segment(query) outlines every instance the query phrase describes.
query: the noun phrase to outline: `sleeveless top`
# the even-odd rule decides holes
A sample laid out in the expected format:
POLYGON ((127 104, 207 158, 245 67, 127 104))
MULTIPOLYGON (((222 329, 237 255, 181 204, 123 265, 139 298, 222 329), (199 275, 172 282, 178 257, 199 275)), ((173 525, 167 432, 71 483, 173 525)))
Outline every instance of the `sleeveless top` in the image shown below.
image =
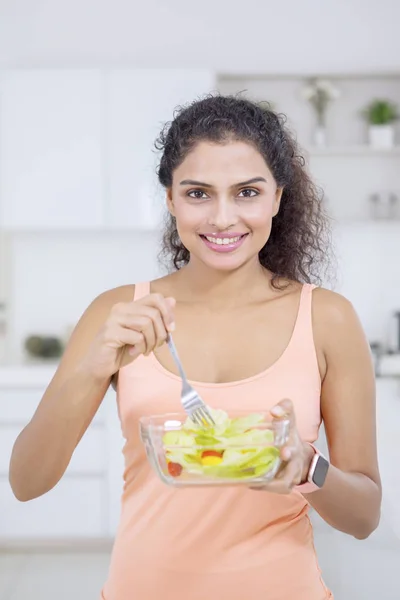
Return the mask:
MULTIPOLYGON (((108 578, 101 595, 103 600, 255 600, 325 600, 333 598, 322 579, 314 548, 312 527, 308 515, 309 504, 297 490, 285 495, 252 490, 244 486, 177 489, 171 488, 162 483, 149 465, 139 434, 139 417, 180 411, 181 380, 162 366, 153 353, 139 358, 118 372, 117 403, 125 443, 123 451, 125 464, 120 520, 112 555, 108 578)), ((253 411, 271 409, 276 402, 289 397, 294 403, 298 430, 303 440, 315 442, 321 422, 320 403, 321 383, 312 329, 312 285, 305 284, 302 289, 297 317, 290 341, 284 352, 274 364, 259 374, 242 380, 218 384, 190 381, 210 407, 229 410, 249 408, 253 411)), ((135 300, 149 294, 150 283, 142 283, 135 287, 135 300)))

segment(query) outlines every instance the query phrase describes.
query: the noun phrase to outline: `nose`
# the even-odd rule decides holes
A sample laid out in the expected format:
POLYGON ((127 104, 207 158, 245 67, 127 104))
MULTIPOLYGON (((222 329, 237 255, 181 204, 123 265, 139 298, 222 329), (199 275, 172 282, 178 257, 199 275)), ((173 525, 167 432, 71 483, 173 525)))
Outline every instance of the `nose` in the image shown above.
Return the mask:
POLYGON ((229 198, 221 197, 216 199, 212 204, 212 210, 210 214, 209 220, 209 224, 214 227, 221 231, 227 230, 237 223, 237 219, 236 208, 233 202, 229 198))

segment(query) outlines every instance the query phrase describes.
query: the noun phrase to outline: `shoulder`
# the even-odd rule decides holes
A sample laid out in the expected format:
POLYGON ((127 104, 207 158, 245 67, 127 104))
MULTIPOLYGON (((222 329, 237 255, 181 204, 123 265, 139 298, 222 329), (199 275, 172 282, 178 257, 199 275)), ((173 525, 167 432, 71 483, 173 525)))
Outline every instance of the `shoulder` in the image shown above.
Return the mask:
POLYGON ((348 323, 356 318, 356 312, 350 300, 338 293, 324 288, 315 288, 313 292, 313 315, 316 321, 323 323, 327 326, 339 326, 348 323))
POLYGON ((84 311, 79 320, 75 328, 78 331, 90 329, 96 329, 107 320, 109 313, 116 304, 133 301, 134 297, 135 285, 124 285, 107 290, 103 292, 93 299, 84 311))
POLYGON ((104 310, 109 310, 116 304, 123 302, 129 302, 134 300, 135 285, 133 284, 116 287, 105 291, 100 294, 92 301, 87 310, 97 312, 101 312, 104 310))
POLYGON ((325 356, 341 353, 367 347, 368 343, 361 323, 358 315, 351 301, 342 295, 338 293, 322 288, 316 288, 313 292, 313 305, 312 312, 314 336, 316 344, 323 352, 325 356))

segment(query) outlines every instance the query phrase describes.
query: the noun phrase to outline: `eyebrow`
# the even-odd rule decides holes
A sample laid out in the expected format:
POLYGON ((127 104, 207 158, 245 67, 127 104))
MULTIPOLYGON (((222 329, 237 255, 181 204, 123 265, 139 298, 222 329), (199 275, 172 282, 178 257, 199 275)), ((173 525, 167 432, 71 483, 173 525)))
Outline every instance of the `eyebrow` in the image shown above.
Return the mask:
MULTIPOLYGON (((267 183, 266 179, 262 177, 256 177, 249 180, 235 184, 229 187, 233 188, 240 187, 256 183, 261 182, 267 183)), ((214 187, 210 184, 194 180, 190 180, 188 179, 180 182, 180 185, 194 185, 203 187, 208 188, 214 187)))

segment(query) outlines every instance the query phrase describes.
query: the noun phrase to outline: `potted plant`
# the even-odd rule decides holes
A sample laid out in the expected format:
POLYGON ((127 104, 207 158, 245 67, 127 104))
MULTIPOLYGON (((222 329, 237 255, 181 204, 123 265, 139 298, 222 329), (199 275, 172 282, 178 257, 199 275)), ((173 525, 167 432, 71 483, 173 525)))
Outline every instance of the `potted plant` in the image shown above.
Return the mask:
POLYGON ((363 114, 368 124, 368 135, 369 143, 372 147, 384 149, 393 147, 395 135, 394 123, 399 117, 397 106, 391 101, 384 99, 377 99, 370 102, 364 110, 363 114))
POLYGON ((314 133, 314 142, 316 146, 322 147, 326 145, 326 116, 328 108, 332 101, 340 97, 340 91, 328 80, 316 78, 310 81, 302 90, 302 96, 311 103, 314 109, 316 117, 316 127, 314 133))

